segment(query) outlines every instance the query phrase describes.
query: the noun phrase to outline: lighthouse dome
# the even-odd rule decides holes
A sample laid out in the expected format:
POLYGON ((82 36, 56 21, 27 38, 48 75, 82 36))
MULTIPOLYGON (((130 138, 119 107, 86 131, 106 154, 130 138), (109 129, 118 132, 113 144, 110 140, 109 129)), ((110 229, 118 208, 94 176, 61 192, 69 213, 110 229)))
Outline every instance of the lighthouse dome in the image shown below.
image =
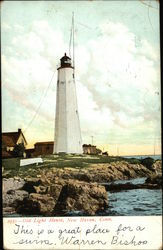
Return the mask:
POLYGON ((61 67, 71 67, 71 58, 66 55, 66 52, 63 57, 60 59, 61 63, 61 67))

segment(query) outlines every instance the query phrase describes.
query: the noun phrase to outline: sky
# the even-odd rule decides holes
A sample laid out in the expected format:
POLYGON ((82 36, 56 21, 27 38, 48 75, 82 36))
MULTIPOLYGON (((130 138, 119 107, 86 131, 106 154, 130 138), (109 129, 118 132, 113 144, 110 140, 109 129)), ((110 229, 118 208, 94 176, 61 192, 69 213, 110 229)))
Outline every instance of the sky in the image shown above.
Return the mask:
POLYGON ((61 58, 65 52, 72 55, 72 47, 69 49, 72 12, 74 12, 75 26, 75 69, 77 96, 81 130, 83 143, 92 143, 104 151, 108 151, 110 155, 130 155, 153 154, 161 154, 161 120, 160 67, 160 46, 159 23, 159 1, 129 1, 118 1, 2 1, 1 6, 1 46, 2 74, 2 132, 16 131, 21 128, 28 142, 28 148, 32 147, 35 142, 42 141, 54 141, 57 71, 61 58))

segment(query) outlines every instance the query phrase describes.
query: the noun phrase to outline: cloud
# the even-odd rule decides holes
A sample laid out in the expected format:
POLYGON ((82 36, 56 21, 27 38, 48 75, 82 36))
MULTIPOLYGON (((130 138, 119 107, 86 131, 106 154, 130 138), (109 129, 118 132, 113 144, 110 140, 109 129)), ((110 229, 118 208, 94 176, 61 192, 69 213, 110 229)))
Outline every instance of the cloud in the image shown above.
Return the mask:
MULTIPOLYGON (((106 23, 100 25, 101 35, 98 39, 89 41, 87 45, 83 45, 87 48, 87 55, 82 58, 82 64, 89 66, 83 68, 87 71, 81 74, 80 67, 81 65, 79 59, 78 62, 77 69, 79 77, 83 85, 87 87, 91 94, 93 99, 99 110, 106 108, 112 113, 111 119, 113 120, 115 124, 124 127, 130 127, 138 120, 136 119, 146 122, 146 118, 157 121, 160 116, 157 108, 159 101, 154 94, 156 90, 160 88, 159 83, 159 74, 160 74, 158 66, 159 56, 159 50, 154 48, 143 38, 138 46, 136 46, 135 39, 135 34, 128 29, 127 27, 120 23, 104 22, 106 23), (149 108, 148 99, 150 101, 153 108, 149 108)), ((81 49, 79 46, 76 53, 77 55, 81 49)))
POLYGON ((6 31, 11 30, 11 26, 7 23, 6 22, 2 22, 2 26, 1 26, 4 31, 6 31))
MULTIPOLYGON (((101 35, 94 39, 90 39, 84 45, 79 41, 75 49, 76 83, 82 131, 84 138, 89 141, 90 135, 96 135, 100 142, 110 140, 110 131, 112 131, 115 139, 118 130, 125 134, 131 134, 125 140, 129 140, 133 134, 133 138, 138 137, 138 132, 135 136, 135 131, 139 131, 138 128, 141 127, 143 131, 147 130, 151 133, 157 128, 159 131, 160 113, 160 103, 159 96, 154 93, 160 92, 159 52, 159 48, 154 48, 148 41, 143 38, 137 40, 134 32, 128 29, 128 27, 121 23, 114 23, 106 20, 97 27, 101 35), (150 124, 151 130, 149 129, 150 124)), ((54 29, 47 21, 41 20, 30 23, 30 28, 26 29, 20 25, 14 25, 10 28, 7 24, 3 25, 4 31, 12 32, 12 39, 6 46, 2 56, 2 84, 15 102, 33 115, 40 104, 38 117, 47 119, 49 121, 54 121, 57 74, 57 68, 59 61, 68 45, 64 40, 64 36, 61 30, 54 29), (50 85, 51 78, 54 72, 56 72, 50 85)), ((140 136, 143 136, 141 131, 140 136)))
MULTIPOLYGON (((3 87, 7 89, 12 97, 14 101, 16 101, 27 109, 31 110, 32 112, 35 111, 43 98, 50 83, 50 87, 48 90, 48 97, 44 102, 44 106, 42 104, 38 113, 48 119, 54 119, 55 99, 55 88, 57 76, 56 63, 58 56, 53 55, 54 61, 52 65, 49 59, 49 54, 45 55, 44 54, 46 50, 46 46, 49 47, 48 40, 49 42, 49 37, 46 37, 46 31, 50 32, 50 38, 53 34, 53 40, 59 39, 58 32, 56 33, 48 26, 47 22, 34 22, 29 32, 22 34, 18 31, 13 37, 11 41, 11 45, 10 49, 11 55, 5 54, 5 52, 2 56, 2 83, 3 87), (39 25, 43 25, 41 34, 37 30, 40 28, 39 25), (52 83, 51 81, 54 71, 55 73, 52 83), (48 108, 53 106, 53 109, 48 108), (42 37, 43 33, 45 38, 42 37)), ((12 28, 17 30, 18 27, 15 24, 12 28)), ((52 45, 50 45, 51 51, 56 52, 52 49, 52 45)), ((23 31, 22 30, 19 25, 19 30, 23 31)))

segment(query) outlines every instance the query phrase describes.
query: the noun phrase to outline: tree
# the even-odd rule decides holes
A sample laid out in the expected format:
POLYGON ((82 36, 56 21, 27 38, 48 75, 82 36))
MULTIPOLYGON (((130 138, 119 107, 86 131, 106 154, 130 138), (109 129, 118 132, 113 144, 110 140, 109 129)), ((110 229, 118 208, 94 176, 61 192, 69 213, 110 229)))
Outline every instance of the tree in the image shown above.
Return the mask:
POLYGON ((24 143, 21 143, 17 144, 14 148, 13 152, 13 156, 18 157, 23 157, 23 155, 25 151, 24 143))

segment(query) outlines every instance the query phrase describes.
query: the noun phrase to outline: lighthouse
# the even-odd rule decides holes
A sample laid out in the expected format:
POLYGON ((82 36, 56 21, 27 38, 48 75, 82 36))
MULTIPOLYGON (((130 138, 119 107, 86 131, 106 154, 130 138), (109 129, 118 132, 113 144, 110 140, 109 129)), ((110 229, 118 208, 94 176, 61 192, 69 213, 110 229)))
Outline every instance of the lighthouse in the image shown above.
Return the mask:
POLYGON ((74 68, 71 63, 71 58, 66 55, 66 53, 60 60, 60 66, 58 69, 57 91, 56 98, 56 103, 55 126, 55 132, 54 153, 59 153, 63 152, 69 154, 69 153, 82 154, 82 143, 80 125, 78 109, 77 102, 76 90, 74 72, 74 68))

